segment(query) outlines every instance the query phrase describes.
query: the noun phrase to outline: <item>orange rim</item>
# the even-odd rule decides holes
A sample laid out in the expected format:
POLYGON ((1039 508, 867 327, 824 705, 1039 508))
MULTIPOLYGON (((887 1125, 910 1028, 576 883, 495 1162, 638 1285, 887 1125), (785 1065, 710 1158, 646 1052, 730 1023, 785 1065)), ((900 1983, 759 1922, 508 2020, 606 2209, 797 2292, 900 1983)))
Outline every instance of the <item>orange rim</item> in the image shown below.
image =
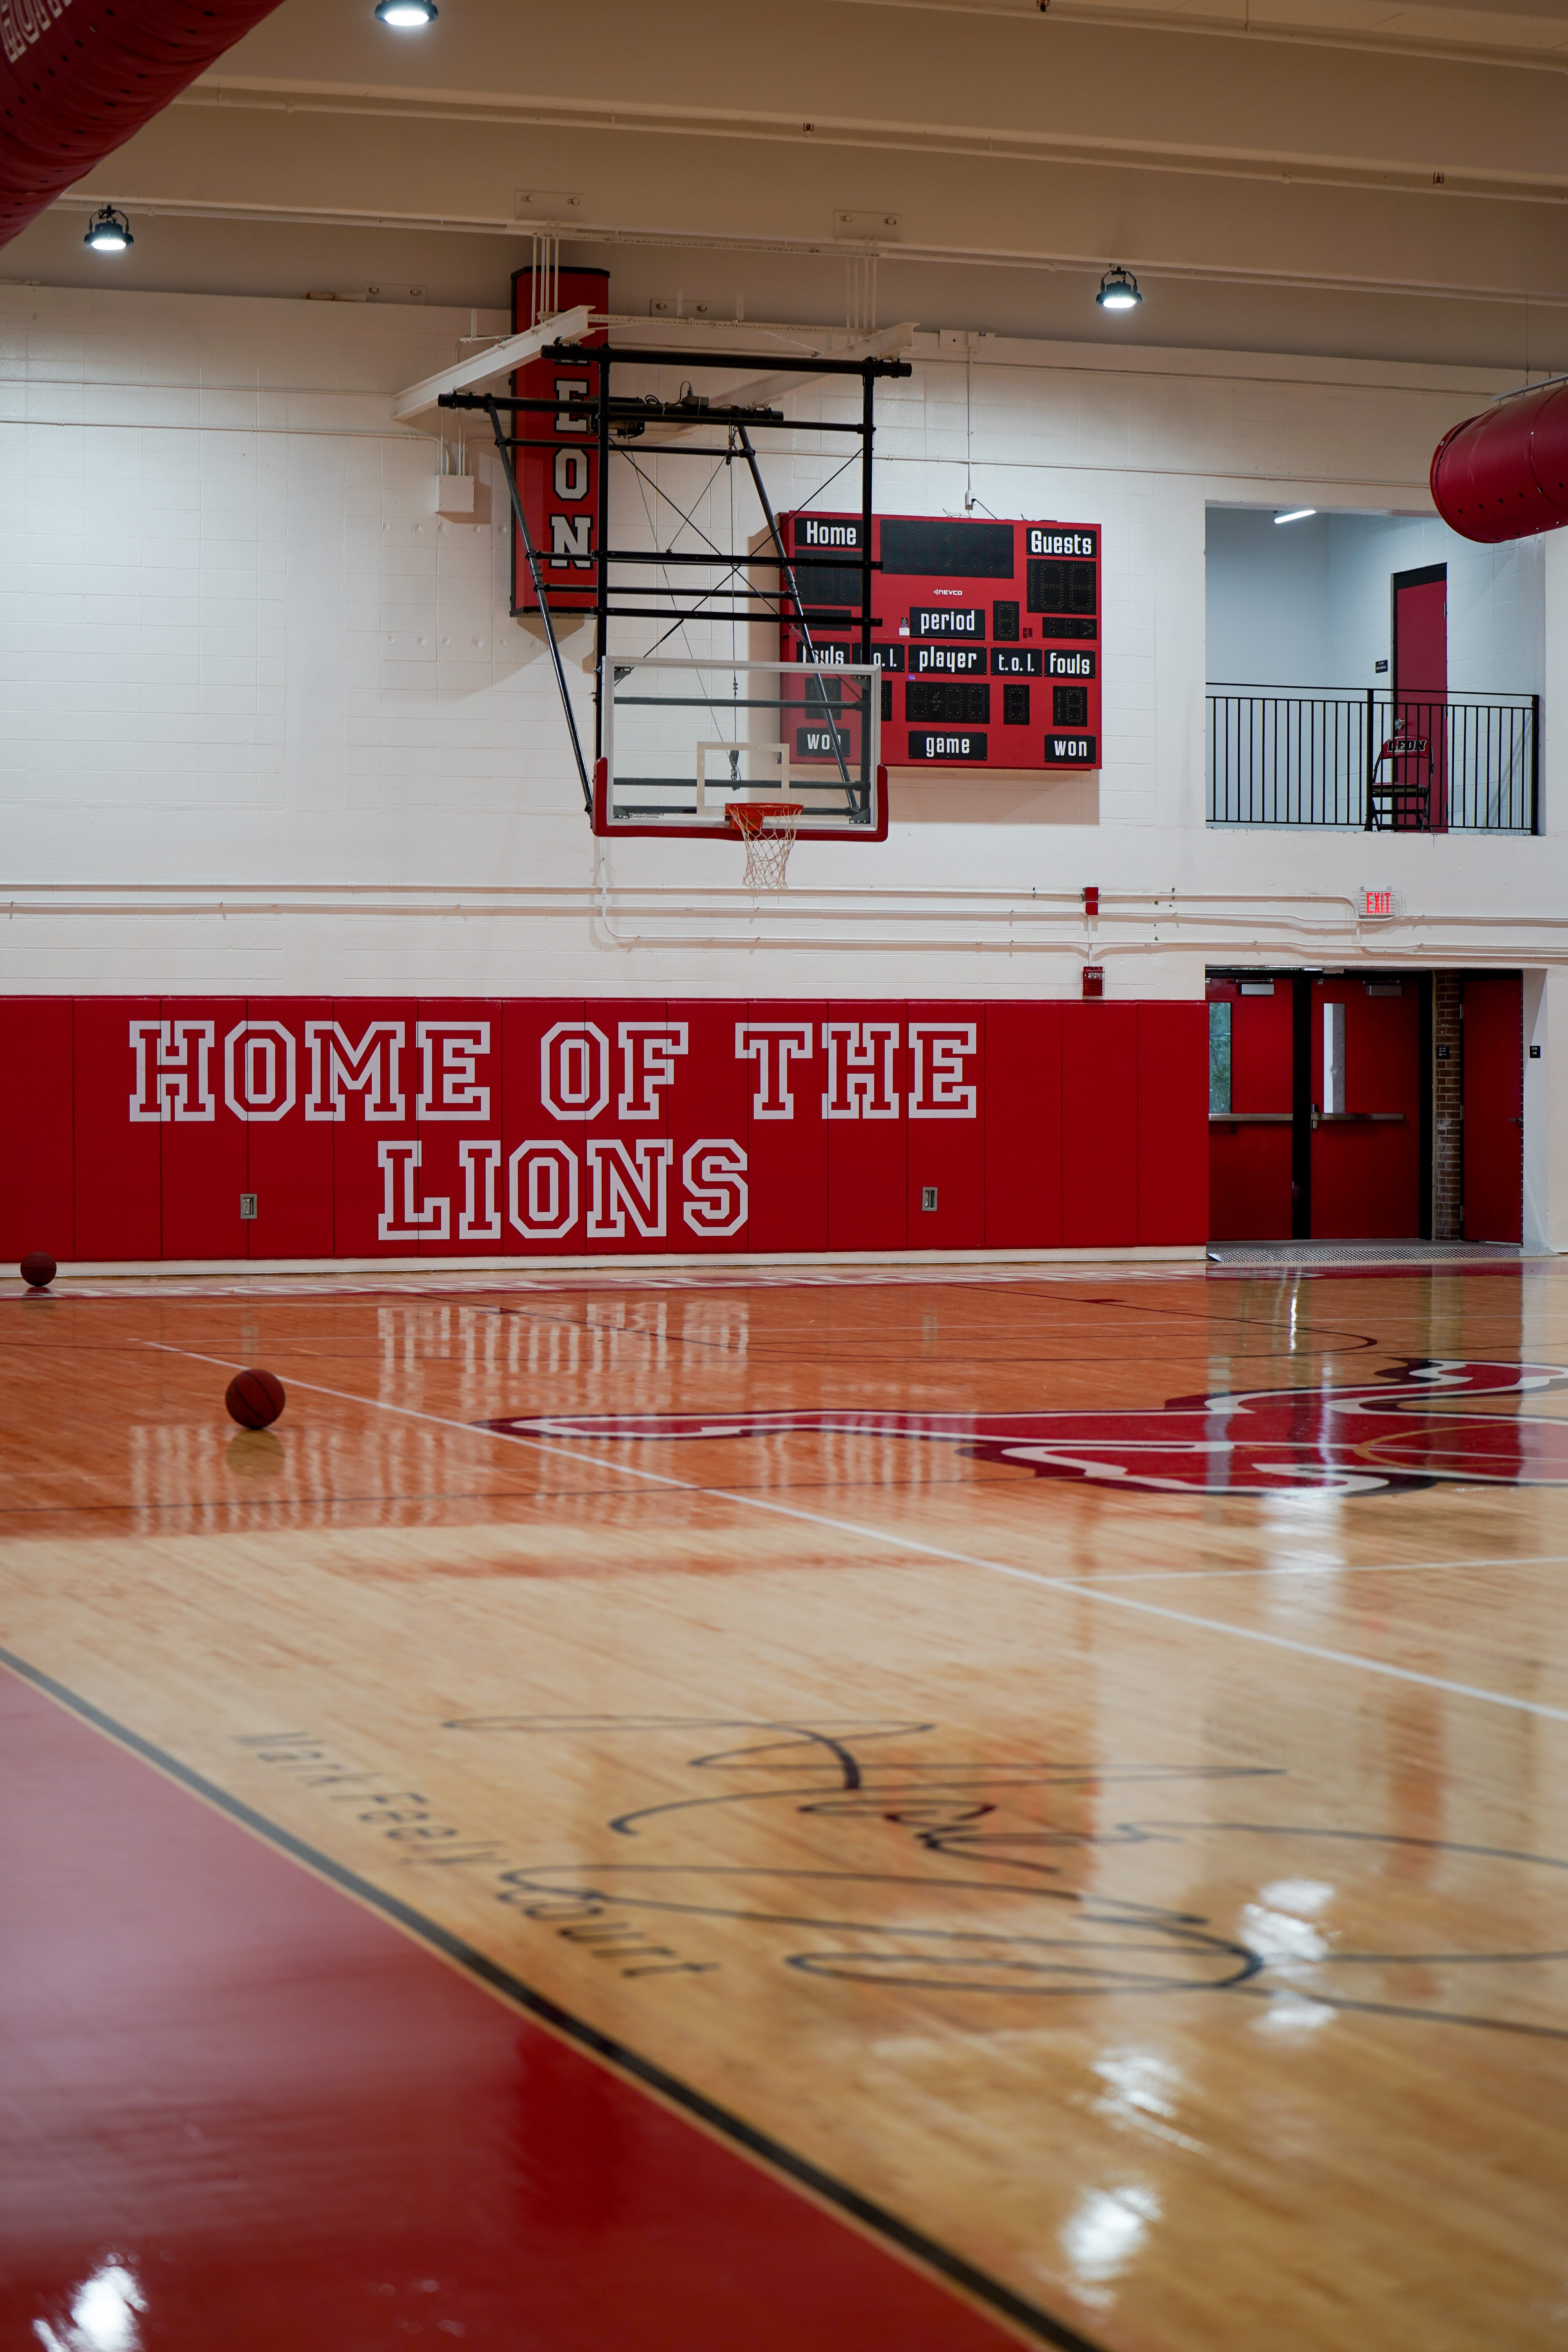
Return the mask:
POLYGON ((794 818, 804 813, 804 804, 783 803, 771 804, 731 802, 726 810, 726 823, 742 835, 760 835, 765 821, 771 818, 794 818))

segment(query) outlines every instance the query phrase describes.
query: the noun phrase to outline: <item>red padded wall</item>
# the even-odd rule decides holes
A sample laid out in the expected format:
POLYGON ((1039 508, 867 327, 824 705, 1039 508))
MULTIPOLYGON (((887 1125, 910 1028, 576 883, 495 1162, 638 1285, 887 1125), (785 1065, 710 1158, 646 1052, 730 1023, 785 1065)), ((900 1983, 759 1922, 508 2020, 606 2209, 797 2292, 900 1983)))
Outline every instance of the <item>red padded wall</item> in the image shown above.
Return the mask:
POLYGON ((1062 1242, 1062 1005, 1055 1001, 989 1003, 985 1018, 985 1245, 989 1248, 1052 1248, 1062 1242))
POLYGON ((858 1116, 827 1116, 828 1247, 835 1251, 878 1252, 903 1249, 908 1244, 907 1180, 907 1130, 902 1113, 909 1085, 909 1055, 905 1040, 907 1006, 900 1001, 835 1000, 823 1009, 826 1018, 819 1020, 819 1092, 828 1093, 831 1062, 826 1031, 855 1032, 837 1037, 839 1105, 853 1097, 858 1116), (891 1053, 890 1081, 886 1039, 879 1034, 890 1027, 900 1033, 891 1053), (858 1055, 869 1056, 870 1067, 863 1070, 854 1066, 858 1055))
POLYGON ((907 1006, 906 1055, 908 1244, 913 1249, 976 1249, 985 1244, 985 1095, 986 1005, 982 1002, 911 1000, 907 1006), (929 1116, 930 1108, 954 1109, 953 1096, 963 1101, 965 1116, 929 1116), (917 1027, 922 1034, 919 1065, 923 1074, 922 1095, 917 1099, 917 1027), (921 1206, 927 1187, 937 1190, 935 1211, 921 1206))
POLYGON ((1130 1002, 1068 1002, 1062 1006, 1063 1209, 1062 1240, 1065 1246, 1115 1246, 1138 1238, 1138 1038, 1140 1006, 1130 1002))
POLYGON ((828 1128, 822 1116, 823 1071, 821 1025, 827 1009, 821 1000, 752 1000, 746 1008, 746 1022, 767 1034, 773 1102, 787 1093, 793 1106, 793 1118, 763 1117, 760 1112, 762 1062, 749 1063, 751 1112, 751 1247, 761 1252, 822 1252, 828 1247, 828 1128), (788 1060, 786 1083, 779 1084, 779 1032, 798 1031, 810 1044, 810 1057, 788 1060))
POLYGON ((755 1154, 749 1145, 752 1066, 736 1055, 736 1028, 748 1015, 745 1000, 671 1002, 668 1017, 687 1028, 688 1050, 680 1084, 671 1091, 668 1119, 662 1125, 672 1139, 670 1246, 679 1251, 732 1252, 749 1247, 749 1205, 755 1154), (726 1144, 732 1144, 747 1163, 739 1179, 745 1194, 731 1189, 737 1179, 725 1180, 726 1144), (687 1155, 696 1152, 691 1171, 702 1191, 689 1194, 681 1181, 687 1155), (733 1218, 744 1206, 748 1212, 737 1224, 733 1218))
POLYGON ((8 1141, 0 1154, 0 1261, 15 1261, 30 1249, 41 1249, 63 1263, 76 1255, 74 1225, 72 1062, 73 1004, 69 998, 0 998, 0 1097, 8 1107, 8 1141))
POLYGON ((310 1084, 310 1056, 305 1044, 308 1024, 333 1018, 332 1001, 328 999, 254 999, 245 1008, 247 1022, 275 1023, 286 1028, 294 1041, 293 1106, 282 1118, 251 1116, 247 1122, 248 1187, 257 1196, 257 1219, 249 1228, 249 1254, 259 1258, 306 1258, 331 1255, 334 1246, 332 1125, 306 1119, 302 1112, 310 1084))
MULTIPOLYGON (((502 1163, 500 1180, 503 1234, 500 1253, 574 1256, 584 1254, 584 1223, 587 1206, 580 1177, 585 1121, 563 1122, 548 1116, 542 1100, 542 1052, 552 1033, 563 1024, 578 1031, 591 1014, 582 999, 532 998, 506 1003, 502 1015, 502 1163), (513 1161, 528 1144, 563 1144, 573 1152, 577 1189, 576 1214, 569 1227, 551 1237, 524 1234, 512 1216, 513 1161)), ((529 1213, 529 1162, 525 1158, 519 1165, 518 1209, 525 1220, 529 1213)), ((563 1192, 560 1205, 564 1215, 566 1197, 563 1192)))
POLYGON ((1161 1003, 1139 1004, 1137 1084, 1138 1156, 1137 1239, 1144 1245, 1181 1244, 1205 1234, 1208 1213, 1208 1048, 1206 1003, 1161 1003))
POLYGON ((74 1095, 75 1250, 79 1260, 153 1260, 162 1255, 161 1177, 161 1125, 129 1120, 133 1066, 128 1044, 132 1021, 162 1023, 162 1002, 154 997, 77 999, 74 1015, 74 1095))
POLYGON ((174 1118, 152 1129, 160 1143, 161 1255, 174 1260, 242 1257, 248 1253, 249 1226, 241 1217, 241 1195, 248 1187, 247 1127, 229 1114, 224 1097, 225 1039, 247 1013, 244 998, 164 998, 159 1007, 163 1023, 184 1035, 188 1085, 204 1062, 207 1099, 203 1118, 174 1118), (212 1033, 210 1043, 193 1034, 193 1024, 212 1033))
POLYGON ((1200 1244, 1206 1236, 1206 1018, 1203 1004, 958 1000, 224 998, 0 1000, 0 1051, 27 1142, 0 1174, 0 1229, 12 1254, 44 1245, 67 1261, 737 1255, 1200 1244), (374 1051, 379 1023, 381 1068, 373 1085, 353 1083, 374 1051), (647 1170, 664 1154, 663 1211, 647 1170), (332 1083, 332 1028, 346 1070, 332 1083), (257 1219, 240 1218, 243 1193, 256 1195, 257 1219))

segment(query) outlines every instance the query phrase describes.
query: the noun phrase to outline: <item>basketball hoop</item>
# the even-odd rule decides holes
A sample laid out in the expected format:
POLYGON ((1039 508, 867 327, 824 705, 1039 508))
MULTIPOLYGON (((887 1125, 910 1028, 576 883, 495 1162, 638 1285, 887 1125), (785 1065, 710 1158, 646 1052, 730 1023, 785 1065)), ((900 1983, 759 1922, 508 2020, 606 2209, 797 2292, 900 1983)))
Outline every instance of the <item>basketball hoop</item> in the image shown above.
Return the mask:
POLYGON ((787 862, 796 836, 796 823, 805 804, 787 803, 764 803, 730 801, 725 813, 727 824, 742 837, 745 850, 745 887, 753 891, 785 889, 787 862))

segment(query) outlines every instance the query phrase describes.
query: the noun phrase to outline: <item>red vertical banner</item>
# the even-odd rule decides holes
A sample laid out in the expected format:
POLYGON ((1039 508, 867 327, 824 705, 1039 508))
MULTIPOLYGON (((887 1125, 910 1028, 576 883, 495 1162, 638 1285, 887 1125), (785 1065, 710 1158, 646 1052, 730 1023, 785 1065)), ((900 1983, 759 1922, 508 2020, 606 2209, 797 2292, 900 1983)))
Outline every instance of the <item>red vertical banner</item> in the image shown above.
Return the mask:
POLYGON ((612 1042, 595 1011, 582 998, 510 1001, 501 1009, 501 1164, 499 1186, 505 1255, 584 1255, 590 1252, 585 1237, 584 1144, 590 1119, 609 1097, 612 1042))
POLYGON ((156 1259, 162 1254, 161 1143, 164 1104, 180 1073, 159 1068, 164 1046, 162 1003, 154 998, 78 998, 74 1006, 73 1037, 76 1255, 79 1261, 156 1259))
POLYGON ((1079 1002, 1062 1004, 1063 1210, 1062 1240, 1065 1246, 1125 1246, 1138 1242, 1138 1004, 1079 1002))
POLYGON ((1147 1003, 1138 1005, 1137 1120, 1138 1124, 1137 1241, 1145 1244, 1202 1244, 1208 1238, 1208 1018, 1206 1003, 1147 1003))
POLYGON ((503 1151, 503 1005, 482 999, 418 1000, 410 1039, 409 1069, 418 1135, 420 1198, 426 1210, 437 1200, 447 1203, 416 1245, 423 1255, 495 1255, 508 1250, 503 1151))
POLYGON ((833 1001, 821 1010, 822 1101, 828 1131, 828 1247, 834 1251, 895 1252, 908 1246, 906 1097, 910 1064, 905 1034, 906 1005, 900 1002, 833 1001))
POLYGON ((0 1097, 7 1107, 11 1143, 0 1155, 0 1260, 15 1262, 29 1250, 41 1250, 63 1263, 75 1256, 73 1139, 73 1004, 69 998, 0 997, 0 1097))
MULTIPOLYGON (((513 379, 515 396, 556 403, 549 412, 515 412, 518 437, 544 445, 514 452, 518 483, 529 532, 544 575, 551 612, 585 612, 595 607, 598 518, 598 457, 595 423, 588 416, 572 414, 573 403, 597 395, 597 372, 593 366, 542 359, 517 372, 513 379)), ((551 309, 562 311, 583 306, 602 314, 608 305, 608 272, 601 268, 563 269, 549 282, 555 289, 551 309)), ((525 331, 548 297, 531 268, 513 276, 513 325, 516 331, 525 331)), ((521 537, 514 525, 512 611, 521 615, 541 610, 521 537)), ((599 328, 582 340, 590 344, 604 344, 607 334, 599 328)))
POLYGON ((828 1247, 828 1144, 822 1108, 825 1066, 820 1028, 827 1008, 821 1000, 753 1000, 738 1011, 732 1048, 747 1079, 749 1128, 750 1248, 766 1254, 823 1252, 828 1247))
POLYGON ((414 1034, 416 1005, 412 999, 364 997, 335 999, 327 1015, 305 1023, 306 1123, 326 1127, 332 1138, 333 1254, 346 1257, 411 1256, 443 1225, 450 1230, 450 1199, 426 1201, 415 1108, 418 1081, 414 1034))
POLYGON ((667 1008, 670 1028, 687 1050, 678 1064, 665 1129, 672 1143, 670 1248, 679 1252, 736 1253, 748 1249, 752 1173, 750 1117, 753 1066, 737 1054, 737 1031, 748 1018, 746 1001, 673 1001, 667 1008))
POLYGON ((1056 1001, 992 1003, 985 1010, 985 1245, 989 1248, 1052 1248, 1062 1242, 1062 1005, 1056 1001))
POLYGON ((908 1244, 913 1249, 966 1250, 984 1246, 985 1236, 985 1006, 984 1003, 910 1001, 906 1011, 908 1244))
POLYGON ((249 1221, 242 1214, 249 1181, 247 1125, 233 1116, 225 1099, 226 1045, 235 1028, 245 1022, 247 1005, 244 998, 165 997, 161 1005, 163 1030, 158 1059, 164 1113, 161 1146, 162 1256, 174 1260, 232 1260, 248 1255, 249 1221))
POLYGON ((335 1019, 331 999, 250 999, 244 1008, 244 1021, 222 1040, 221 1072, 225 1108, 244 1129, 247 1138, 248 1189, 254 1197, 255 1215, 248 1227, 251 1257, 285 1260, 331 1257, 334 1250, 333 1180, 334 1123, 305 1116, 312 1081, 311 1031, 319 1053, 321 1027, 335 1019))

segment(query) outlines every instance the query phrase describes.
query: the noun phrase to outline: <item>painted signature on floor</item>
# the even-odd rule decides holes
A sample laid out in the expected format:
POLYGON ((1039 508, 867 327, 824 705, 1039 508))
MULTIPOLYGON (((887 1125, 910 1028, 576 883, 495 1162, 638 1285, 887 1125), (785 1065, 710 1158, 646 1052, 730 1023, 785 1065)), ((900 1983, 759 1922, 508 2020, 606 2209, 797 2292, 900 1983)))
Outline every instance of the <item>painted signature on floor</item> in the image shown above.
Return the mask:
POLYGON ((1222 1993, 1266 2002, 1283 2026, 1305 2032, 1345 2011, 1568 2040, 1568 1861, 1549 1855, 1421 1834, 1255 1817, 1276 1808, 1289 1776, 1269 1767, 1104 1767, 1075 1760, 1005 1763, 932 1753, 936 1724, 588 1716, 457 1717, 443 1727, 482 1738, 583 1742, 667 1790, 674 1772, 700 1776, 701 1786, 619 1810, 605 1825, 611 1838, 651 1850, 504 1871, 499 1898, 524 1916, 556 1917, 563 1900, 687 1923, 751 1928, 785 1968, 806 1978, 972 1997, 1222 1993), (1140 1899, 1137 1884, 1182 1886, 1180 1903, 1140 1899), (1210 1818, 1193 1801, 1226 1791, 1210 1818))

